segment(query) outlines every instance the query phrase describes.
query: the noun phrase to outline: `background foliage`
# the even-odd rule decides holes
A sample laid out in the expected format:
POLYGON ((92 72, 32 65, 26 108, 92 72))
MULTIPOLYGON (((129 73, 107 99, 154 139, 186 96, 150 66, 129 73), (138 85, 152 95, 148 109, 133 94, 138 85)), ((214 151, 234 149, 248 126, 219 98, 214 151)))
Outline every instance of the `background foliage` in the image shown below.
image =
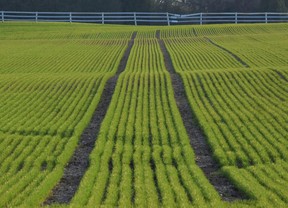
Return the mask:
POLYGON ((281 12, 288 12, 288 0, 44 0, 0 0, 0 10, 33 11, 96 11, 136 11, 158 11, 186 13, 199 12, 222 12, 226 11, 228 12, 232 11, 245 12, 258 11, 281 12))

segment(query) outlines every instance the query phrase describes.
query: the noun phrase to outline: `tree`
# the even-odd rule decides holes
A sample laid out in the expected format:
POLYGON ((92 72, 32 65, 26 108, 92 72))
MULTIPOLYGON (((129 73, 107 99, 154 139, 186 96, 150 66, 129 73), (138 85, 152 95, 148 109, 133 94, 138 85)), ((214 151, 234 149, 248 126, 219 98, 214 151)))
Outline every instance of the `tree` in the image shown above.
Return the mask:
POLYGON ((262 11, 277 12, 287 12, 288 10, 288 1, 286 0, 262 0, 261 3, 262 11))
POLYGON ((251 12, 255 11, 288 12, 288 0, 0 0, 0 10, 13 11, 52 11, 90 12, 112 12, 116 11, 120 12, 122 11, 129 12, 146 11, 156 11, 182 13, 207 12, 251 12))
POLYGON ((146 12, 151 10, 151 0, 133 0, 135 1, 120 0, 122 6, 122 10, 119 11, 130 12, 146 12))

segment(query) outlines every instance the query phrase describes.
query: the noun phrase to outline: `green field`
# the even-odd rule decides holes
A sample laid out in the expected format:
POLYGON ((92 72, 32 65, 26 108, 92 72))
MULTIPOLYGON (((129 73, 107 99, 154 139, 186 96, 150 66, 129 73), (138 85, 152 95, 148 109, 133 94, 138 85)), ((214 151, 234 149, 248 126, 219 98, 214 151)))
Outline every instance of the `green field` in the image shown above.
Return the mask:
POLYGON ((101 125, 90 159, 90 163, 70 204, 51 206, 76 207, 261 207, 288 207, 288 24, 215 25, 158 27, 52 23, 2 23, 0 27, 0 207, 40 207, 52 193, 53 188, 58 184, 84 130, 88 126, 108 80, 114 76, 118 78, 108 110, 101 125), (223 200, 221 195, 210 182, 196 162, 196 156, 174 96, 175 89, 171 79, 171 73, 165 66, 166 57, 162 53, 157 36, 159 31, 171 58, 175 71, 181 78, 190 108, 210 148, 215 163, 219 165, 218 174, 225 176, 241 193, 245 199, 229 202, 223 200), (117 71, 133 33, 137 33, 124 70, 118 77, 117 71))

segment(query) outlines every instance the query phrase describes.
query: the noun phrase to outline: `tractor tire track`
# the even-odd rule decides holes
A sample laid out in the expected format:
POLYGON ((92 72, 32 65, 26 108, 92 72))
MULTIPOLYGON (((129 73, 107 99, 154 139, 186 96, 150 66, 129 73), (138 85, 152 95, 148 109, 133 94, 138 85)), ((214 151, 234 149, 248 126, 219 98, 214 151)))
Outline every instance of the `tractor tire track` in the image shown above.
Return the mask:
POLYGON ((88 126, 82 134, 77 147, 73 155, 65 168, 64 173, 60 181, 54 188, 50 197, 47 198, 43 205, 50 205, 54 203, 63 204, 68 204, 72 199, 75 194, 82 179, 86 171, 89 166, 89 156, 93 149, 100 129, 101 124, 105 116, 112 98, 118 78, 120 73, 123 72, 126 66, 130 52, 134 44, 134 40, 137 34, 136 32, 133 32, 131 39, 128 44, 128 46, 121 60, 117 70, 116 75, 110 78, 107 82, 104 89, 99 103, 88 126))
POLYGON ((277 74, 281 79, 287 82, 288 82, 288 80, 279 70, 275 69, 270 69, 277 74))
POLYGON ((183 121, 190 140, 191 145, 194 151, 196 158, 196 163, 202 170, 210 182, 215 188, 218 192, 224 201, 232 201, 242 199, 246 199, 227 178, 220 174, 220 170, 221 168, 213 158, 211 149, 207 143, 206 138, 203 132, 199 126, 197 122, 196 117, 190 107, 188 99, 185 92, 185 88, 182 80, 179 74, 177 74, 174 68, 171 58, 163 40, 160 39, 160 31, 156 31, 156 37, 157 39, 164 57, 164 60, 166 68, 170 74, 173 88, 174 90, 174 96, 183 121))
POLYGON ((214 42, 210 39, 206 37, 204 37, 208 42, 220 49, 226 52, 231 56, 245 67, 248 68, 250 68, 250 66, 239 57, 237 55, 225 48, 220 45, 218 45, 218 44, 214 42))

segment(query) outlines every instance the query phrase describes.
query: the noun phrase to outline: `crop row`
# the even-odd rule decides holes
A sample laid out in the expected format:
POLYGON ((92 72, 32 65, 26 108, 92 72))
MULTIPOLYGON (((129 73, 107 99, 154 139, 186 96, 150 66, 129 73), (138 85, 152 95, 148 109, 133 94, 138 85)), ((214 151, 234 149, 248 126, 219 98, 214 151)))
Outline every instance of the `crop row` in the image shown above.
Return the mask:
POLYGON ((164 62, 163 57, 161 53, 161 50, 156 39, 135 39, 133 48, 132 48, 127 64, 127 68, 126 66, 125 72, 162 72, 166 70, 164 66, 164 62))
POLYGON ((192 149, 174 99, 170 78, 166 73, 156 73, 127 73, 120 76, 111 104, 102 124, 95 148, 90 156, 90 165, 73 200, 71 205, 84 206, 112 206, 128 207, 132 206, 141 207, 154 207, 163 206, 167 207, 180 206, 201 206, 220 202, 220 197, 195 163, 192 149))
MULTIPOLYGON (((288 200, 287 195, 288 191, 287 186, 288 181, 287 174, 288 144, 287 140, 288 136, 287 119, 288 110, 287 99, 288 94, 287 77, 287 40, 285 32, 287 27, 275 25, 269 26, 226 26, 196 28, 192 31, 199 37, 184 38, 177 34, 180 38, 166 36, 165 43, 173 62, 176 71, 181 75, 189 102, 213 152, 214 157, 222 167, 222 171, 230 180, 240 190, 250 199, 249 206, 270 207, 287 207, 288 200), (223 48, 217 47, 223 54, 219 55, 215 47, 200 36, 214 36, 208 38, 223 48), (242 61, 252 68, 245 69, 236 65, 242 61), (205 52, 206 44, 210 47, 205 52), (198 69, 214 69, 212 70, 196 70, 198 69), (232 57, 234 62, 229 61, 232 57), (228 59, 223 58, 228 55, 228 59)), ((233 205, 242 207, 247 202, 242 201, 233 205)))
POLYGON ((133 29, 132 28, 118 27, 117 29, 107 25, 99 26, 92 25, 88 24, 67 24, 59 23, 55 24, 51 23, 15 23, 6 23, 1 25, 0 40, 52 40, 60 40, 84 39, 88 40, 99 39, 128 39, 131 37, 133 29), (114 31, 117 30, 117 32, 114 31))
POLYGON ((183 79, 185 84, 185 88, 192 108, 196 115, 202 128, 207 136, 208 140, 216 158, 217 158, 221 165, 249 166, 249 165, 273 162, 279 159, 288 160, 287 145, 288 130, 285 117, 288 112, 287 99, 287 83, 275 72, 267 70, 255 70, 251 71, 245 70, 243 71, 227 71, 203 73, 181 73, 183 79))
POLYGON ((90 119, 100 99, 106 80, 112 75, 94 74, 93 76, 89 74, 53 75, 46 74, 42 75, 32 74, 34 75, 2 75, 0 80, 4 82, 0 86, 0 132, 25 135, 58 135, 64 137, 69 137, 73 135, 80 135, 90 119))
POLYGON ((55 24, 47 23, 7 23, 1 25, 0 40, 38 40, 43 39, 47 40, 66 39, 85 39, 89 40, 96 39, 129 39, 131 36, 133 31, 137 30, 141 33, 139 37, 152 38, 150 31, 161 29, 161 38, 173 38, 190 37, 201 36, 199 37, 208 36, 219 36, 242 35, 275 34, 279 33, 284 34, 288 32, 286 24, 259 24, 219 25, 187 26, 172 26, 168 28, 163 27, 161 28, 141 27, 137 28, 129 26, 114 26, 104 25, 100 26, 87 24, 67 24, 59 23, 55 24), (145 34, 148 30, 149 32, 145 34), (21 31, 18 29, 21 28, 21 31))
POLYGON ((177 39, 165 39, 165 43, 168 50, 172 59, 173 64, 177 72, 184 71, 207 70, 221 69, 234 68, 239 68, 243 67, 240 63, 229 54, 225 51, 216 47, 203 38, 181 38, 177 39))
POLYGON ((143 31, 138 31, 137 34, 136 39, 152 39, 156 37, 156 29, 152 30, 154 29, 150 30, 152 29, 148 29, 143 31))
POLYGON ((224 173, 236 184, 236 186, 252 199, 257 200, 258 207, 286 207, 288 203, 288 178, 287 174, 288 170, 288 166, 287 162, 280 161, 269 165, 262 165, 252 166, 247 168, 239 169, 235 167, 227 167, 223 168, 224 173))
POLYGON ((211 27, 212 26, 208 25, 203 27, 198 27, 196 28, 196 32, 198 36, 226 36, 233 35, 240 36, 244 35, 271 34, 269 35, 276 33, 286 33, 288 30, 285 24, 252 24, 240 24, 238 25, 219 25, 211 27))
POLYGON ((43 202, 51 190, 62 176, 65 165, 71 156, 77 143, 77 138, 65 138, 46 136, 23 136, 9 135, 0 133, 0 148, 1 152, 0 159, 0 207, 16 207, 21 206, 34 207, 43 202))
POLYGON ((128 43, 128 40, 70 40, 57 40, 49 41, 45 40, 23 41, 16 41, 11 40, 7 41, 0 41, 1 46, 0 55, 1 59, 0 66, 0 74, 5 73, 42 73, 85 72, 113 72, 115 73, 128 43))
POLYGON ((181 28, 177 27, 177 28, 170 29, 172 28, 166 29, 162 29, 161 32, 161 37, 162 39, 166 39, 175 38, 175 39, 182 38, 195 37, 197 36, 195 27, 189 27, 181 28))
MULTIPOLYGON (((274 39, 270 39, 268 34, 262 35, 232 36, 216 37, 210 38, 213 42, 231 52, 228 52, 212 44, 203 38, 191 38, 165 39, 165 43, 171 57, 176 70, 183 71, 206 70, 222 69, 243 68, 241 61, 246 63, 250 67, 256 68, 271 67, 269 68, 287 66, 288 62, 286 50, 288 43, 288 41, 280 35, 277 43, 274 39), (238 57, 238 58, 233 57, 232 53, 238 57)), ((274 36, 278 38, 278 35, 274 36)))
MULTIPOLYGON (((0 44, 0 180, 0 207, 34 207, 42 203, 63 174, 63 170, 74 151, 81 134, 91 118, 99 101, 106 82, 115 73, 126 48, 134 27, 125 31, 119 27, 111 28, 105 26, 93 27, 85 25, 72 25, 26 24, 21 28, 27 33, 19 32, 19 28, 5 23, 1 25, 0 44)), ((287 105, 288 79, 285 32, 287 27, 279 24, 271 25, 208 26, 191 28, 163 29, 161 34, 172 58, 175 69, 182 77, 190 104, 205 134, 215 157, 222 167, 222 171, 245 193, 251 198, 261 202, 260 206, 277 205, 281 206, 287 204, 287 167, 288 151, 287 105), (210 43, 204 37, 189 37, 194 35, 202 36, 211 35, 214 42, 228 49, 253 67, 265 66, 265 69, 244 69, 242 65, 226 51, 210 43), (269 31, 279 37, 280 44, 268 37, 269 31), (224 39, 217 35, 227 35, 224 39)), ((119 206, 124 207, 179 207, 217 207, 224 206, 219 195, 196 164, 194 154, 176 104, 169 74, 165 69, 163 56, 155 36, 156 30, 141 28, 136 38, 125 71, 119 77, 115 91, 90 158, 89 167, 70 205, 77 207, 119 206)))
POLYGON ((159 46, 155 40, 135 41, 125 72, 120 76, 109 108, 101 127, 94 150, 90 156, 90 165, 87 171, 71 204, 77 206, 93 206, 97 207, 101 205, 113 207, 117 206, 124 207, 154 207, 163 206, 167 207, 180 206, 189 207, 220 203, 220 197, 196 164, 193 151, 190 145, 189 140, 175 101, 170 77, 166 71, 159 46))
POLYGON ((161 29, 161 38, 167 39, 173 38, 177 38, 193 37, 197 36, 201 37, 208 36, 234 36, 234 35, 238 36, 247 35, 270 34, 275 34, 280 33, 283 35, 287 34, 288 30, 286 24, 252 24, 254 25, 248 24, 230 25, 224 24, 226 25, 216 25, 210 26, 212 25, 195 26, 191 27, 189 26, 181 27, 181 26, 166 28, 161 29))
POLYGON ((41 28, 42 32, 36 30, 32 33, 24 33, 23 37, 15 31, 8 37, 9 32, 5 33, 8 40, 1 40, 0 87, 0 197, 0 207, 37 207, 44 201, 63 175, 64 168, 75 150, 80 136, 90 120, 100 99, 107 80, 115 74, 132 33, 99 33, 89 38, 89 33, 82 35, 74 31, 55 31, 55 34, 47 32, 45 28, 41 28), (86 40, 90 38, 97 38, 93 40, 86 40), (58 40, 64 38, 66 40, 58 40))
MULTIPOLYGON (((288 66, 288 57, 286 52, 288 45, 288 40, 286 35, 286 39, 281 37, 276 41, 273 39, 269 38, 270 34, 265 34, 267 35, 262 35, 258 37, 260 35, 252 36, 253 35, 245 36, 240 36, 218 37, 213 37, 212 39, 213 41, 229 50, 235 54, 251 67, 271 67, 288 66), (264 42, 259 42, 260 37, 266 41, 264 42)), ((286 34, 281 34, 284 36, 286 34)), ((277 38, 277 36, 274 37, 277 38)))

